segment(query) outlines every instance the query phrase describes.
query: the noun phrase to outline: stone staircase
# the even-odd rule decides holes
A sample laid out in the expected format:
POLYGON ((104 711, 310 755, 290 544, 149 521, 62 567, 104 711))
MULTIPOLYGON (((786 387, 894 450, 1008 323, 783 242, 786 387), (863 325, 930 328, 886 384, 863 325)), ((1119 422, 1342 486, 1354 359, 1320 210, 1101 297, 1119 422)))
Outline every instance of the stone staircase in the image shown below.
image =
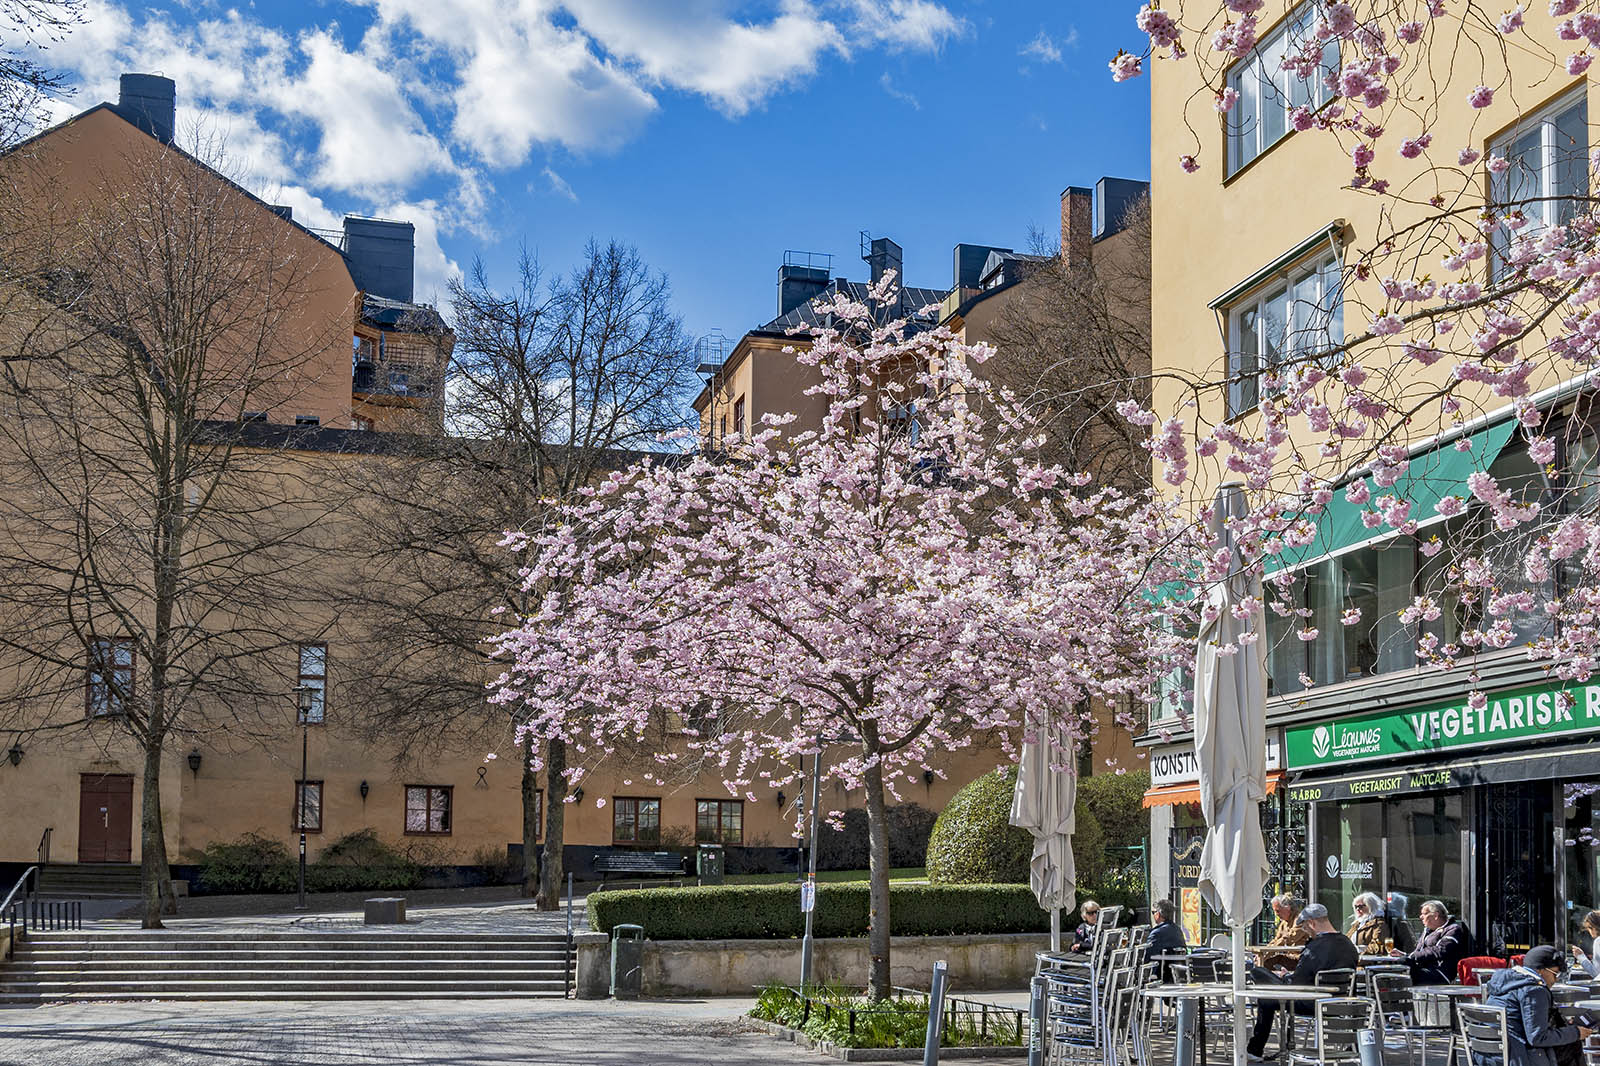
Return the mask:
POLYGON ((94 1000, 376 1000, 565 997, 568 986, 568 949, 565 935, 371 931, 356 929, 337 931, 240 931, 236 933, 128 932, 31 932, 19 942, 13 961, 0 966, 0 1003, 94 1000))
POLYGON ((60 899, 69 898, 136 898, 141 894, 140 868, 137 864, 105 863, 47 863, 40 869, 38 895, 44 898, 60 899))

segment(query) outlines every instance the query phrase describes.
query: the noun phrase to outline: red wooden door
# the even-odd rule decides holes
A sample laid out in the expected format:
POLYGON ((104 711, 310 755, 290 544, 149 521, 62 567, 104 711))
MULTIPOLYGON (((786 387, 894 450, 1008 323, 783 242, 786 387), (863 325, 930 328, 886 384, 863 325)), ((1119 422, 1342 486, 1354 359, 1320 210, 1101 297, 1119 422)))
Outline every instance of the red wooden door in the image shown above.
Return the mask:
POLYGON ((131 775, 113 774, 85 774, 81 776, 79 841, 78 858, 79 863, 102 862, 126 863, 131 860, 132 793, 133 779, 131 775))

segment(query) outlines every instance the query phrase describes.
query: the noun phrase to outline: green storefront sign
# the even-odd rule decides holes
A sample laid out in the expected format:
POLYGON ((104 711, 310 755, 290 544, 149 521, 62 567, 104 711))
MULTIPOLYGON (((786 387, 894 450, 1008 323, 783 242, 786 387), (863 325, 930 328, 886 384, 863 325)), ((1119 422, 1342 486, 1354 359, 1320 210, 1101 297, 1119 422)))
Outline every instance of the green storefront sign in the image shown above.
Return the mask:
POLYGON ((1377 759, 1498 744, 1523 739, 1580 735, 1600 730, 1600 681, 1587 684, 1536 686, 1492 694, 1482 708, 1469 707, 1465 696, 1452 701, 1368 713, 1325 723, 1287 727, 1284 756, 1289 770, 1332 767, 1377 759))

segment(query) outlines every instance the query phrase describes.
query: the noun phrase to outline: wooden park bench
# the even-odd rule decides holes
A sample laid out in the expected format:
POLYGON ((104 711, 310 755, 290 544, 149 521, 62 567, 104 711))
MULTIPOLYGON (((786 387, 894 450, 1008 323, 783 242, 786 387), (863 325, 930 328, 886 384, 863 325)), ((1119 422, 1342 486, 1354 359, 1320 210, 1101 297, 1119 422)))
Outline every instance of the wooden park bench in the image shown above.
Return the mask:
POLYGON ((676 852, 647 852, 622 849, 603 850, 595 855, 593 869, 603 882, 609 882, 614 879, 625 880, 642 880, 646 878, 673 878, 680 879, 685 877, 685 858, 676 852))

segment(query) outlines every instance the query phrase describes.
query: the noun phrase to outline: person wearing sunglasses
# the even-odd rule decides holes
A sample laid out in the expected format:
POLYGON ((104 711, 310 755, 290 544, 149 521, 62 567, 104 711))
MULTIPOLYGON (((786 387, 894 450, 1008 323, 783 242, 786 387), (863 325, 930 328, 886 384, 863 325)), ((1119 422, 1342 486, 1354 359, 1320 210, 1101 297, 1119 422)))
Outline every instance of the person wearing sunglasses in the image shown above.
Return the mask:
POLYGON ((1564 955, 1553 946, 1539 945, 1526 952, 1521 965, 1497 971, 1488 981, 1485 1005, 1504 1008, 1506 1013, 1505 1029, 1509 1054, 1506 1066, 1561 1066, 1582 1061, 1581 1045, 1593 1030, 1577 1025, 1563 1025, 1553 1011, 1549 988, 1559 980, 1566 967, 1564 955))

